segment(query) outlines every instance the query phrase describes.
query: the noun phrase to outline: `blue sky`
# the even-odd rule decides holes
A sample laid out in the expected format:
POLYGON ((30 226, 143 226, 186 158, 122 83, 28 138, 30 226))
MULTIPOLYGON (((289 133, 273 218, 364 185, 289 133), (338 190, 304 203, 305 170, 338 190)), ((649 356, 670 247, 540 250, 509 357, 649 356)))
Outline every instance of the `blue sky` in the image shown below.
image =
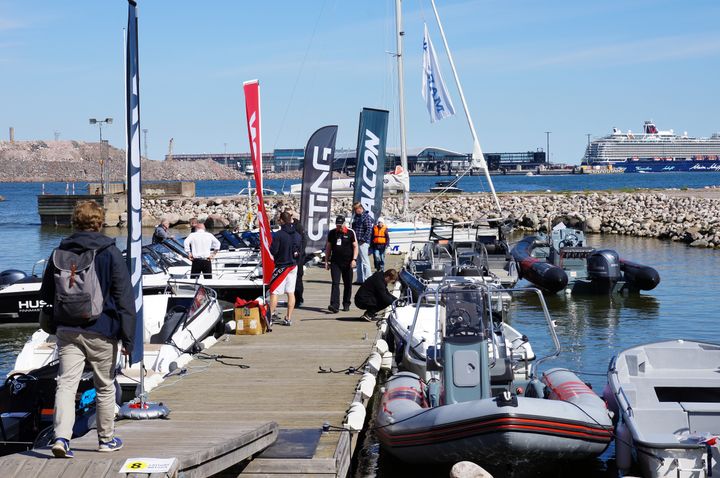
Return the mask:
MULTIPOLYGON (((700 0, 690 2, 632 0, 609 2, 477 0, 436 0, 484 152, 543 150, 549 130, 551 158, 554 162, 579 163, 589 134, 602 137, 614 127, 639 131, 644 120, 653 119, 659 127, 705 137, 719 130, 717 87, 720 57, 719 1, 700 0)), ((148 129, 148 155, 155 160, 165 155, 169 138, 174 137, 176 153, 223 152, 248 151, 242 83, 249 79, 260 78, 263 121, 263 149, 303 147, 312 131, 327 124, 339 124, 338 147, 355 147, 358 115, 363 106, 386 108, 391 111, 389 147, 398 146, 396 68, 390 53, 395 51, 394 0, 218 1, 140 0, 141 127, 148 129)), ((88 125, 88 117, 114 117, 116 122, 102 131, 112 144, 124 148, 122 28, 126 25, 127 4, 124 0, 0 1, 0 139, 8 139, 8 126, 14 126, 17 139, 52 139, 57 130, 61 139, 98 140, 98 127, 88 125)), ((406 116, 409 148, 430 145, 471 152, 472 143, 454 83, 448 86, 459 115, 432 125, 421 96, 421 55, 423 20, 427 21, 447 82, 453 80, 428 0, 404 0, 406 116)))

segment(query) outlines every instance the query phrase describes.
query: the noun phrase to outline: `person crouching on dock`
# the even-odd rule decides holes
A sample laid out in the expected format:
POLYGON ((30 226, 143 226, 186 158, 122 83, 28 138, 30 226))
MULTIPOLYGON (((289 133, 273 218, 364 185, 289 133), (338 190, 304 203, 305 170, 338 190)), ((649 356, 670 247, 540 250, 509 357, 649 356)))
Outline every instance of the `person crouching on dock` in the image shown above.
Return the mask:
POLYGON ((377 271, 366 280, 359 288, 355 296, 355 305, 360 309, 366 310, 362 317, 364 320, 371 321, 375 320, 376 314, 392 304, 397 298, 387 290, 387 286, 396 282, 398 277, 398 272, 394 269, 389 269, 386 271, 377 271))

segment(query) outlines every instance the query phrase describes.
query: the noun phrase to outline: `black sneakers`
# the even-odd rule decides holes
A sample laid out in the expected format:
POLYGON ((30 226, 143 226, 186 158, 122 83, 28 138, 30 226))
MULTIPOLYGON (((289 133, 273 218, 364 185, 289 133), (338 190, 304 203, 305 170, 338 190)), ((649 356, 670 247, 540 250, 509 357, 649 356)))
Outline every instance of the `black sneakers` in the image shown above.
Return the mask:
POLYGON ((338 308, 331 305, 329 307, 328 305, 328 310, 332 313, 338 313, 339 311, 339 309, 338 308))

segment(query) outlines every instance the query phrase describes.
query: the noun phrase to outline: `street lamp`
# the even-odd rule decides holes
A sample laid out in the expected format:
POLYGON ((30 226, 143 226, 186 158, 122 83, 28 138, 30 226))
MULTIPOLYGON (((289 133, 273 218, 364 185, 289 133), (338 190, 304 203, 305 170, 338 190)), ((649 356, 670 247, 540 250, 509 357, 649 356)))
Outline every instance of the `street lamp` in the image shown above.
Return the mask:
POLYGON ((93 125, 97 124, 99 128, 100 140, 101 151, 100 152, 101 156, 100 163, 100 183, 101 193, 103 196, 105 191, 104 170, 104 162, 107 157, 107 153, 105 150, 106 143, 103 142, 102 135, 102 125, 104 124, 111 125, 114 119, 109 117, 107 118, 99 120, 95 118, 89 118, 89 124, 93 125))
POLYGON ((546 136, 546 143, 547 165, 550 166, 550 154, 549 141, 550 131, 547 131, 545 132, 546 136))

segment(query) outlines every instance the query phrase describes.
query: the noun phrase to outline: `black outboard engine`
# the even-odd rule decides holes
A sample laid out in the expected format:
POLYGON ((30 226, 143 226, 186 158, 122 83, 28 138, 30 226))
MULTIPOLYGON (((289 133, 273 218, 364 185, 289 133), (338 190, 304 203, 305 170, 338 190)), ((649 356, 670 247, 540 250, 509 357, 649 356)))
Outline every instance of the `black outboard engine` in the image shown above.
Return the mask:
POLYGON ((27 277, 27 275, 24 271, 12 269, 11 269, 0 272, 0 289, 4 288, 18 281, 27 277))
POLYGON ((588 278, 592 280, 598 279, 612 283, 619 281, 622 276, 619 256, 617 252, 613 250, 606 249, 592 252, 587 259, 587 268, 588 278))

